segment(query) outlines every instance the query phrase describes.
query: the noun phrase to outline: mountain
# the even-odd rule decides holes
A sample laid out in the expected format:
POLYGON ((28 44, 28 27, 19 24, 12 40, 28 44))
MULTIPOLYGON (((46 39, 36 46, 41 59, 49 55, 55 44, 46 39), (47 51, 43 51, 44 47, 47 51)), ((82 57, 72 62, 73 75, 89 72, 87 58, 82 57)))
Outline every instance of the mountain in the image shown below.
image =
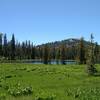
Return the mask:
MULTIPOLYGON (((47 43, 45 43, 51 47, 58 47, 62 44, 66 44, 67 47, 77 46, 80 42, 80 39, 70 38, 71 39, 61 40, 63 41, 58 41, 47 43)), ((89 41, 84 40, 84 44, 87 45, 91 44, 90 43, 89 41)), ((37 46, 41 46, 39 47, 46 45, 44 44, 40 45, 37 46)))

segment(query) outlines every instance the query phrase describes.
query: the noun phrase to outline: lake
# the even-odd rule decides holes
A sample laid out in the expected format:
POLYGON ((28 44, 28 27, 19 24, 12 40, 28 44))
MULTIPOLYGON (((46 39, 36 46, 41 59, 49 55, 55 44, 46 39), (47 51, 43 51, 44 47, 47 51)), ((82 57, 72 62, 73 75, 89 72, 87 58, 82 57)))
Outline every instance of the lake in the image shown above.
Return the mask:
MULTIPOLYGON (((43 61, 39 60, 28 60, 24 61, 24 63, 28 63, 37 64, 44 64, 43 61)), ((47 64, 62 64, 62 61, 60 60, 56 61, 58 60, 52 60, 47 62, 49 63, 47 64)), ((65 60, 64 63, 67 64, 77 64, 79 63, 75 60, 65 60)))

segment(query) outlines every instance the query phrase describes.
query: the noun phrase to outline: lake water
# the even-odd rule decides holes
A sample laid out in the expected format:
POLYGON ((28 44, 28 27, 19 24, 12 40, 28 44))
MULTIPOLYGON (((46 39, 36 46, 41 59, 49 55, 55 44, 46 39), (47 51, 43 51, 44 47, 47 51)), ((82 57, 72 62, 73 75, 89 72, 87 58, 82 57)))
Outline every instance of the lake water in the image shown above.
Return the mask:
MULTIPOLYGON (((30 60, 32 61, 28 60, 30 61, 25 61, 25 63, 40 64, 43 64, 43 61, 37 60, 30 60)), ((77 64, 78 62, 74 60, 65 60, 64 63, 67 64, 77 64)), ((60 61, 52 60, 49 62, 47 63, 50 64, 62 64, 62 61, 58 60, 60 61)))

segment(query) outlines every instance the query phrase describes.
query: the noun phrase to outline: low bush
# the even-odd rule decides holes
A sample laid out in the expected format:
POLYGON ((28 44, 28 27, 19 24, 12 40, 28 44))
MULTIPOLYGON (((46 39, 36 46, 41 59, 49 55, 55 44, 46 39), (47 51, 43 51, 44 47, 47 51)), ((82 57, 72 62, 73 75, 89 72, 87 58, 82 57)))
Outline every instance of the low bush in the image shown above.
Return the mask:
POLYGON ((97 74, 97 69, 93 66, 95 65, 89 64, 88 64, 86 68, 86 73, 87 71, 88 75, 95 75, 96 72, 97 74))
POLYGON ((67 96, 71 96, 75 99, 84 100, 100 100, 99 96, 100 94, 100 88, 95 88, 97 87, 93 88, 69 88, 66 90, 66 94, 67 96), (98 99, 95 99, 96 98, 98 99))
POLYGON ((33 93, 33 91, 32 87, 28 86, 23 88, 19 85, 16 86, 12 88, 8 89, 8 93, 11 95, 17 97, 15 96, 20 96, 25 95, 23 96, 28 95, 29 95, 33 93))

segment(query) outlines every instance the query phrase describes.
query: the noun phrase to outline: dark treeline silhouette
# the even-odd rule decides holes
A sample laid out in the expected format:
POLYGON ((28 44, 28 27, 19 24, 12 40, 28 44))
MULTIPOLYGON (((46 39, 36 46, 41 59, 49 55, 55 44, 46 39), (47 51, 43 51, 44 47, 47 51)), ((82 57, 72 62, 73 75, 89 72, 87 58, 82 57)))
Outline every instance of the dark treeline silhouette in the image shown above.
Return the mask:
MULTIPOLYGON (((27 41, 21 43, 17 41, 16 40, 14 34, 12 34, 12 39, 10 40, 7 39, 7 35, 5 34, 0 33, 0 60, 27 60, 31 59, 32 60, 40 60, 44 62, 44 64, 48 64, 48 63, 50 64, 52 60, 55 60, 58 65, 60 60, 62 64, 65 64, 65 60, 75 60, 81 64, 85 64, 88 57, 87 58, 88 53, 87 52, 89 48, 89 43, 86 44, 85 40, 83 39, 85 38, 82 38, 75 44, 73 41, 70 45, 70 41, 69 43, 67 43, 63 41, 62 42, 58 44, 57 42, 53 43, 53 45, 52 45, 49 43, 41 45, 35 46, 34 45, 34 44, 29 41, 25 40, 27 41)), ((93 45, 95 45, 94 52, 95 56, 94 59, 95 57, 95 62, 98 63, 100 62, 100 51, 99 53, 100 48, 98 44, 97 43, 93 45)))

